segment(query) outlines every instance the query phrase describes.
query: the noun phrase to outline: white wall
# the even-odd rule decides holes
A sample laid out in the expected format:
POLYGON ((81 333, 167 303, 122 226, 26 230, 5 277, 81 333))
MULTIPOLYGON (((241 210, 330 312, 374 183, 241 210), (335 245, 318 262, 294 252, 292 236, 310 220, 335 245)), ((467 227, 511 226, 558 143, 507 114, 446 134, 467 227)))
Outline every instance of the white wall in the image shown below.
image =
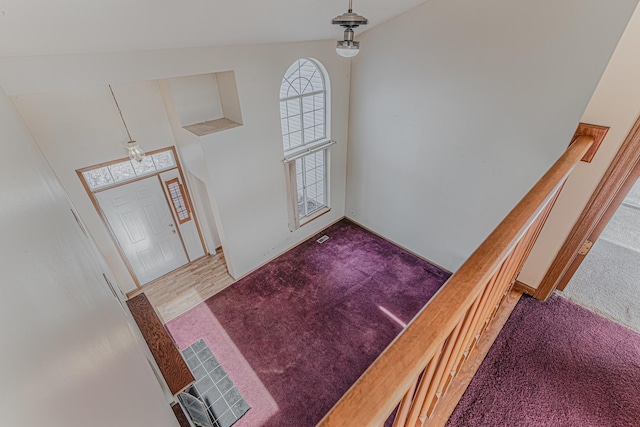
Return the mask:
POLYGON ((174 78, 168 80, 181 124, 185 126, 210 120, 218 119, 223 117, 223 113, 217 79, 214 73, 174 78))
POLYGON ((581 121, 587 123, 609 126, 610 130, 591 163, 580 163, 569 178, 535 246, 518 279, 527 285, 537 288, 556 255, 605 172, 639 115, 640 111, 640 58, 637 51, 640 44, 640 8, 634 14, 614 54, 585 111, 581 121))
POLYGON ((231 275, 240 276, 311 235, 344 215, 346 179, 346 152, 350 62, 335 54, 335 41, 314 42, 221 48, 210 48, 85 55, 6 58, 0 60, 0 81, 15 100, 28 125, 47 156, 115 272, 124 291, 133 290, 133 284, 105 230, 98 230, 99 219, 74 173, 75 169, 122 156, 122 128, 115 109, 109 102, 107 84, 112 82, 133 136, 145 150, 177 143, 185 168, 206 183, 231 275), (312 57, 322 62, 328 71, 332 87, 332 138, 339 142, 331 148, 331 212, 294 232, 289 232, 278 98, 281 79, 288 67, 299 57, 312 57), (243 126, 208 136, 201 143, 185 137, 168 108, 173 102, 165 96, 167 88, 150 80, 234 70, 242 114, 243 126))
POLYGON ((352 62, 347 208, 347 215, 395 241, 451 270, 457 269, 461 264, 565 149, 637 1, 573 0, 556 1, 494 0, 478 2, 463 0, 432 0, 363 34, 361 53, 352 62))
POLYGON ((3 154, 0 158, 0 219, 3 286, 0 301, 0 340, 3 349, 0 367, 0 409, 3 425, 12 426, 159 426, 177 426, 176 421, 142 352, 142 348, 133 338, 122 310, 101 277, 102 272, 91 243, 80 230, 70 212, 72 207, 48 165, 4 92, 0 91, 0 143, 3 154))
POLYGON ((221 105, 224 117, 237 123, 242 124, 242 115, 237 90, 237 84, 234 71, 228 71, 216 73, 216 77, 220 98, 221 105))
MULTIPOLYGON (((124 157, 128 154, 122 143, 128 139, 107 85, 73 88, 51 92, 34 93, 13 96, 14 102, 78 211, 116 277, 123 292, 130 292, 136 287, 115 245, 92 203, 75 171, 81 168, 124 157)), ((133 138, 138 141, 143 149, 148 151, 175 145, 156 82, 114 83, 113 89, 133 138)))
POLYGON ((211 203, 208 197, 206 185, 201 179, 190 173, 185 176, 190 183, 192 201, 196 210, 206 245, 210 254, 214 254, 217 248, 221 247, 221 242, 216 225, 211 203))

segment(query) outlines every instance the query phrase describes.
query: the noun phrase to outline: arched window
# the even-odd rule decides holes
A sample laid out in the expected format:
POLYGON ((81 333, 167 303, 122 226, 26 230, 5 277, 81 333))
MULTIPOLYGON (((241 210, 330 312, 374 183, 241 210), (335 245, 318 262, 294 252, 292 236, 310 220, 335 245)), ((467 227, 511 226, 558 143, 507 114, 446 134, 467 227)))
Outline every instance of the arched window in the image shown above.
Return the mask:
POLYGON ((288 69, 282 81, 280 93, 280 106, 282 122, 283 144, 285 153, 315 142, 325 138, 326 109, 325 104, 326 97, 325 80, 322 70, 312 61, 308 59, 299 59, 288 69))
POLYGON ((295 229, 315 218, 328 210, 328 185, 327 173, 330 142, 328 136, 327 118, 328 102, 328 79, 321 65, 313 60, 304 58, 298 60, 291 65, 283 77, 280 92, 280 108, 283 143, 290 195, 291 228, 295 229))

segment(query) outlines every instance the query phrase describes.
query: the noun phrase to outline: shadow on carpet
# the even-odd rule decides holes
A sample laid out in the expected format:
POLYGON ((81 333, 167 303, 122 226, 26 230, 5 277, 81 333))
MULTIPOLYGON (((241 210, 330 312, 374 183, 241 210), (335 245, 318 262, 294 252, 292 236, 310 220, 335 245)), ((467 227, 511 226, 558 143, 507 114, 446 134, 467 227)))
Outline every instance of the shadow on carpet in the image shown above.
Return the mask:
POLYGON ((315 425, 437 291, 450 274, 347 221, 343 220, 288 252, 166 325, 180 347, 187 345, 202 336, 253 409, 235 424, 241 426, 289 426, 302 427, 315 425), (329 235, 329 240, 319 245, 315 240, 322 235, 329 235))
POLYGON ((638 393, 640 382, 640 335, 554 294, 545 304, 528 297, 522 298, 460 401, 448 423, 447 427, 500 427, 507 426, 530 427, 628 427, 640 425, 640 400, 638 393))

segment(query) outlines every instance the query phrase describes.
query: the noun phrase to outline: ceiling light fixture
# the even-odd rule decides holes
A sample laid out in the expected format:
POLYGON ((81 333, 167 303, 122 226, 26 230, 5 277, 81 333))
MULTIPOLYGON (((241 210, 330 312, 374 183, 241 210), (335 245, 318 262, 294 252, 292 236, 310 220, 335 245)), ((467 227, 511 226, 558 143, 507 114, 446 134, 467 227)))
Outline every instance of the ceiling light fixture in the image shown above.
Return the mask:
POLYGON ((336 50, 339 55, 345 57, 352 57, 358 54, 359 50, 359 42, 354 40, 354 33, 353 29, 358 27, 361 25, 368 25, 368 19, 362 16, 357 14, 352 11, 352 0, 349 0, 349 5, 348 12, 338 16, 332 20, 332 24, 339 25, 345 28, 344 35, 344 39, 337 42, 336 50))
POLYGON ((132 139, 128 128, 112 88, 109 84, 109 88, 118 111, 129 139, 129 141, 125 143, 125 147, 127 148, 128 152, 128 157, 133 161, 141 162, 145 156, 145 152, 140 148, 137 142, 132 139))

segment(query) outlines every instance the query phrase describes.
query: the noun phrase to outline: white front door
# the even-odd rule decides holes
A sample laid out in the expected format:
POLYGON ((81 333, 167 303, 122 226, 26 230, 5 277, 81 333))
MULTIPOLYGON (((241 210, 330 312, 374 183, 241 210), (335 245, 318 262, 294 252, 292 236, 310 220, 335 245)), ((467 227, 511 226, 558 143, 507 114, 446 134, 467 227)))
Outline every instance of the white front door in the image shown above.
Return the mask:
POLYGON ((141 286, 186 264, 188 260, 173 217, 170 211, 163 190, 157 177, 153 176, 148 178, 96 193, 95 196, 110 226, 138 280, 141 286))

